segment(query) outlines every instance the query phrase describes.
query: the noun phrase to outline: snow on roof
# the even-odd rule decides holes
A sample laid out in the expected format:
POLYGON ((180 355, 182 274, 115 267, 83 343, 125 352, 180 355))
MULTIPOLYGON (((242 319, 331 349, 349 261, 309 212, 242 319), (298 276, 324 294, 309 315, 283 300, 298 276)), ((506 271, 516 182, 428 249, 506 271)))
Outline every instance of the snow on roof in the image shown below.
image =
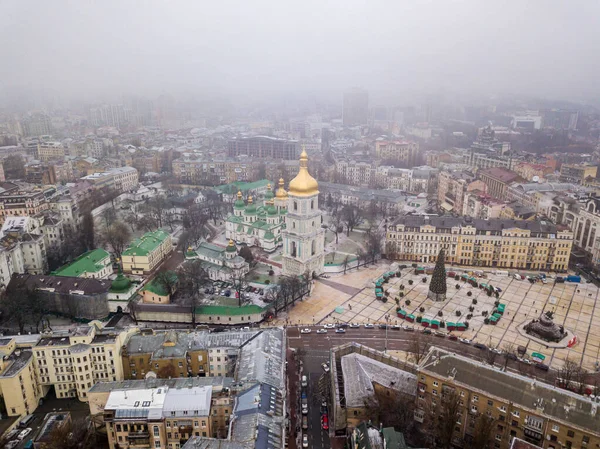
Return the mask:
POLYGON ((116 390, 111 392, 104 408, 110 410, 115 410, 115 416, 120 418, 135 417, 147 417, 150 419, 162 419, 162 411, 168 389, 167 385, 159 388, 132 390, 116 390))
POLYGON ((415 395, 417 383, 417 377, 413 374, 393 367, 357 353, 352 353, 341 358, 341 364, 344 377, 344 390, 347 407, 360 407, 364 406, 364 401, 374 395, 374 390, 373 383, 377 383, 387 388, 393 389, 406 394, 415 395))
POLYGON ((179 417, 184 416, 184 412, 190 412, 195 416, 208 416, 210 412, 212 390, 212 386, 204 386, 200 387, 178 388, 168 390, 163 407, 163 417, 174 416, 179 417))

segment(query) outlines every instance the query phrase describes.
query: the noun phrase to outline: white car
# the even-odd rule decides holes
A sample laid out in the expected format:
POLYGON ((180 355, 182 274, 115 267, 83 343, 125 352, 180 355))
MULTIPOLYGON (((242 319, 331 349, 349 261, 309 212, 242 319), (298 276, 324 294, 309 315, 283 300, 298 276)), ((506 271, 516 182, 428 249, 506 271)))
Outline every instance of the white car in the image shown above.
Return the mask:
POLYGON ((501 355, 503 354, 502 350, 496 348, 492 348, 489 350, 497 354, 501 355))
POLYGON ((305 329, 301 329, 300 333, 303 334, 309 334, 311 333, 311 329, 307 328, 303 328, 305 329))
POLYGON ((463 338, 459 338, 459 341, 464 344, 471 344, 471 340, 463 338))
POLYGON ((360 324, 356 323, 352 323, 348 326, 351 328, 360 328, 360 324))
POLYGON ((519 358, 518 360, 523 363, 528 364, 526 365, 531 365, 531 361, 528 359, 523 358, 519 358))
POLYGON ((330 368, 328 364, 326 363, 322 363, 321 366, 326 373, 330 371, 330 368))
POLYGON ((12 449, 16 447, 16 446, 20 444, 20 440, 14 440, 9 442, 3 447, 6 449, 12 449))
POLYGON ((33 431, 32 430, 31 428, 27 428, 23 430, 19 433, 18 437, 18 440, 22 440, 33 431))
POLYGON ((364 328, 369 329, 373 329, 374 327, 374 325, 370 323, 366 323, 368 324, 364 324, 364 328))
POLYGON ((328 323, 323 326, 326 329, 333 329, 335 328, 335 324, 331 323, 328 323))
POLYGON ((327 329, 319 329, 315 332, 318 334, 325 334, 327 333, 327 329))
POLYGON ((306 434, 303 434, 302 441, 302 447, 304 448, 308 448, 308 438, 306 434))

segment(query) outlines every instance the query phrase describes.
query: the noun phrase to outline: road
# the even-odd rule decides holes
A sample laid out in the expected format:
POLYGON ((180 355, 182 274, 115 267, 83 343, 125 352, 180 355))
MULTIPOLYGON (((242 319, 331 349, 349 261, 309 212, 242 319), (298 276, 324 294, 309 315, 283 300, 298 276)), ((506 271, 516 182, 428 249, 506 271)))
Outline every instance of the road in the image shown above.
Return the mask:
MULTIPOLYGON (((386 347, 386 331, 377 327, 368 330, 362 326, 358 328, 347 328, 346 333, 340 334, 336 333, 334 329, 328 329, 326 334, 317 334, 316 329, 322 329, 322 326, 308 326, 311 330, 311 334, 300 334, 300 327, 288 327, 288 346, 297 349, 301 348, 305 350, 309 360, 316 359, 326 361, 329 350, 333 347, 352 342, 356 342, 372 348, 383 351, 386 347)), ((481 361, 487 361, 488 351, 476 348, 471 345, 435 336, 421 335, 422 338, 426 338, 431 344, 468 357, 481 361)), ((415 327, 416 331, 412 332, 388 329, 387 334, 387 350, 409 352, 414 337, 418 332, 422 332, 422 328, 415 327)), ((551 371, 547 372, 514 360, 508 360, 507 370, 540 379, 553 384, 556 374, 551 371)), ((504 366, 505 360, 504 356, 498 355, 495 360, 495 365, 504 366)))

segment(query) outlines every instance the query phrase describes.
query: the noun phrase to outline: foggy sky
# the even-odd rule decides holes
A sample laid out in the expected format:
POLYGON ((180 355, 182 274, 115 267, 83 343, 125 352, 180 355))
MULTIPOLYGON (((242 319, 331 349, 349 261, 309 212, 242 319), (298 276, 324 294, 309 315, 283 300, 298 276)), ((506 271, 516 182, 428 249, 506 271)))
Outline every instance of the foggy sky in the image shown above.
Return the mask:
POLYGON ((94 1, 0 0, 0 89, 54 89, 65 95, 93 95, 113 92, 150 93, 196 91, 218 91, 244 94, 339 90, 358 85, 374 92, 427 92, 442 89, 455 92, 512 93, 564 98, 599 94, 600 65, 600 2, 592 0, 570 1, 451 1, 391 0, 387 1, 315 0, 287 1, 248 0, 244 1, 146 1, 108 0, 94 1))

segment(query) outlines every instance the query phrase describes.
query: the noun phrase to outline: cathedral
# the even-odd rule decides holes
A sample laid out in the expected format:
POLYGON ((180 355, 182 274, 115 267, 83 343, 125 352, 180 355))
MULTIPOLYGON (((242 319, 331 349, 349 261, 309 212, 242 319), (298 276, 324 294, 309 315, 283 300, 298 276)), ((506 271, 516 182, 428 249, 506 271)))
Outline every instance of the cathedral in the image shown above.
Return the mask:
POLYGON ((308 156, 303 149, 300 159, 300 167, 297 176, 290 181, 288 191, 284 190, 284 179, 279 179, 279 187, 274 195, 270 183, 261 205, 255 203, 251 196, 245 204, 242 194, 238 192, 233 214, 227 218, 225 236, 239 244, 259 247, 267 252, 272 252, 282 245, 283 275, 301 275, 307 272, 318 275, 323 272, 324 264, 325 231, 322 227, 323 217, 318 205, 318 182, 308 173, 308 156))
POLYGON ((244 243, 249 246, 257 246, 267 252, 273 252, 277 247, 282 245, 282 231, 285 226, 284 218, 287 212, 287 203, 288 195, 284 188, 284 180, 280 179, 279 188, 274 195, 270 183, 268 186, 262 204, 256 204, 250 195, 247 204, 243 201, 241 191, 237 195, 237 199, 234 203, 234 213, 226 219, 225 234, 226 238, 234 240, 238 244, 244 243))
POLYGON ((322 227, 323 219, 318 203, 318 182, 308 173, 308 156, 303 149, 300 159, 300 167, 298 175, 289 183, 287 205, 287 213, 285 217, 285 227, 282 232, 283 248, 283 275, 301 275, 307 272, 318 275, 323 272, 324 266, 325 231, 322 227))

